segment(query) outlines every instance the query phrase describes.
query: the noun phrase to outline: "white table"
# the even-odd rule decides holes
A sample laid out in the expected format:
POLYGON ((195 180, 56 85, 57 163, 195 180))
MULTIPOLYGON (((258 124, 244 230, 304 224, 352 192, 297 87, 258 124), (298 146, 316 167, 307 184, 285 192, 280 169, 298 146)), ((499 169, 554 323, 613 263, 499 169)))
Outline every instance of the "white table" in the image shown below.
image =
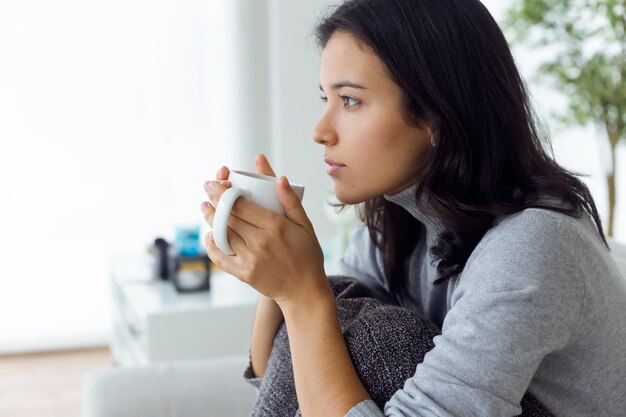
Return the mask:
POLYGON ((211 270, 211 290, 194 293, 178 293, 171 282, 152 278, 152 260, 149 255, 117 256, 112 261, 111 277, 113 302, 113 332, 111 346, 114 359, 121 366, 141 365, 159 362, 212 358, 247 354, 249 339, 257 294, 252 288, 219 269, 211 270))

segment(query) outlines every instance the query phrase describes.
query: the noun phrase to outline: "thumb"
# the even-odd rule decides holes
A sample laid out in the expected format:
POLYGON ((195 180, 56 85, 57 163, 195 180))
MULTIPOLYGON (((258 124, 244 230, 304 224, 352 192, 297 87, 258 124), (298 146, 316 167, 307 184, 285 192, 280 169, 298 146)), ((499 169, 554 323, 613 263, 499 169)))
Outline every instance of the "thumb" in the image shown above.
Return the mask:
POLYGON ((283 176, 278 179, 277 191, 279 199, 285 211, 286 217, 298 224, 303 225, 310 225, 310 222, 302 205, 299 198, 295 192, 290 186, 286 177, 283 176))

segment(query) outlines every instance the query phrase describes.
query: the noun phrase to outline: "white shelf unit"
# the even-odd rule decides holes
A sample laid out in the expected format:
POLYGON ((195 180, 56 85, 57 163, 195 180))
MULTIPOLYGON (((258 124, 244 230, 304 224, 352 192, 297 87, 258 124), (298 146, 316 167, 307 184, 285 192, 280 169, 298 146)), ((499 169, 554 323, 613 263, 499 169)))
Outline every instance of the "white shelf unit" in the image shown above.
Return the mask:
POLYGON ((149 256, 127 256, 114 258, 112 266, 113 328, 111 348, 115 362, 122 366, 146 365, 151 363, 221 357, 247 354, 257 292, 234 277, 218 269, 211 271, 211 290, 192 293, 177 293, 171 282, 153 279, 152 264, 149 256))

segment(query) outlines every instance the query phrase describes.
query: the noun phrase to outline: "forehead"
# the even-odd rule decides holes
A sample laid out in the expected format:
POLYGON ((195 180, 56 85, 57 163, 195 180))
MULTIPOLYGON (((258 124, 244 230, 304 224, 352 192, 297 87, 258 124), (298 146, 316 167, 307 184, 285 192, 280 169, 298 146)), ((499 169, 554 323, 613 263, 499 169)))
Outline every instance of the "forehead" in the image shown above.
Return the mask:
POLYGON ((388 78, 385 66, 382 62, 370 47, 347 32, 335 32, 327 42, 322 54, 320 74, 320 81, 323 87, 325 83, 334 83, 339 78, 357 82, 361 82, 372 81, 380 77, 388 78))

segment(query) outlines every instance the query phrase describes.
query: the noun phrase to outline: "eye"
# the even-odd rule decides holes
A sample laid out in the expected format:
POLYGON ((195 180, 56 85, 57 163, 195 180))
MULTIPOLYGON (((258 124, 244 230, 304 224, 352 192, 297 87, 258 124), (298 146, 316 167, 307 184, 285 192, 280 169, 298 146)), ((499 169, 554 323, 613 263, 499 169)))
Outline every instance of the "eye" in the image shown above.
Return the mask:
POLYGON ((320 94, 320 99, 322 102, 326 102, 328 101, 328 97, 322 94, 321 96, 320 94))
POLYGON ((345 109, 346 108, 349 108, 354 106, 360 103, 361 102, 357 99, 353 97, 347 96, 341 96, 342 101, 343 100, 345 109))

